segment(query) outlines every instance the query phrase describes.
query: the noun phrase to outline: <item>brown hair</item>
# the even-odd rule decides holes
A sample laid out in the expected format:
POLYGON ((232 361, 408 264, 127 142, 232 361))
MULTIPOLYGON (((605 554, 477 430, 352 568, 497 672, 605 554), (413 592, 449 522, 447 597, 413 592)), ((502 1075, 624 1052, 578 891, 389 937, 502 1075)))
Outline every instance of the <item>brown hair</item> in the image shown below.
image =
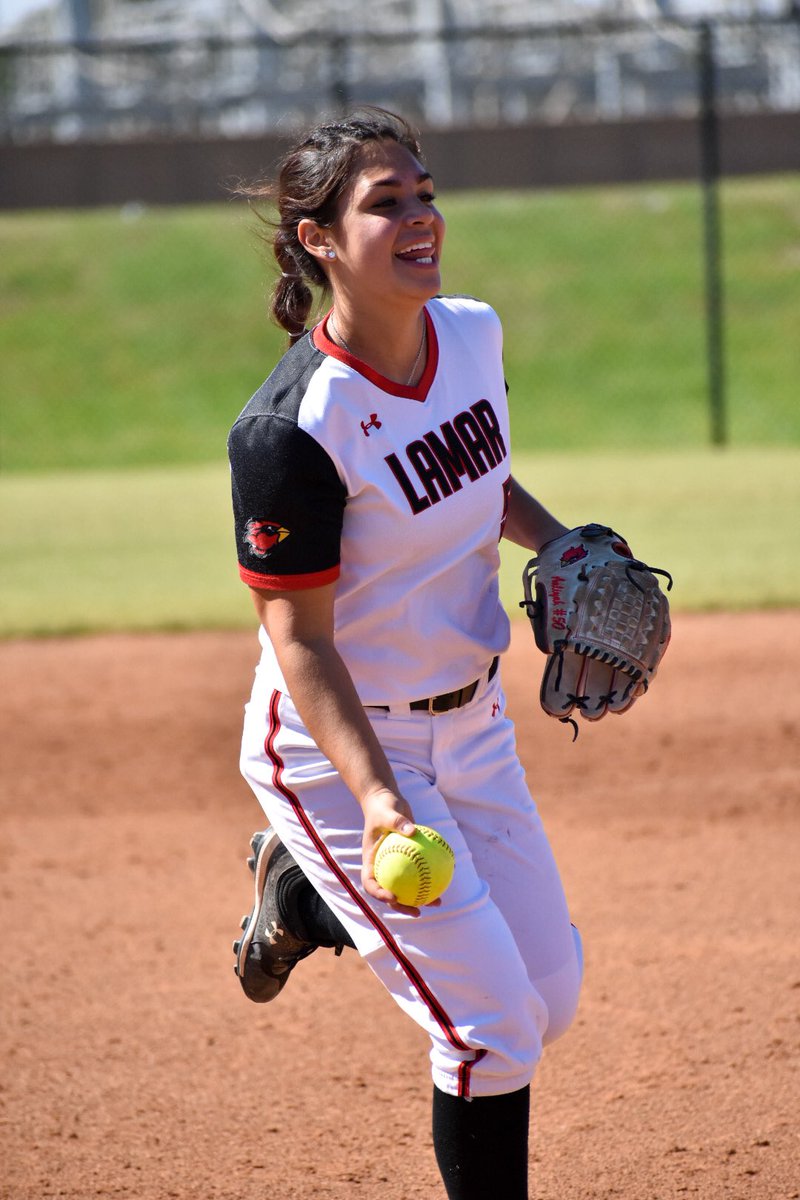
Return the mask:
POLYGON ((289 334, 291 343, 302 337, 314 300, 312 285, 321 288, 324 296, 329 290, 328 277, 318 260, 308 253, 299 240, 297 230, 300 220, 307 218, 326 228, 336 220, 339 200, 351 180, 359 149, 369 141, 392 140, 405 147, 422 162, 422 153, 417 134, 404 119, 384 109, 369 106, 360 108, 341 120, 320 124, 307 133, 280 161, 276 185, 255 185, 242 191, 252 200, 272 199, 279 211, 270 240, 281 273, 271 297, 271 315, 289 334))

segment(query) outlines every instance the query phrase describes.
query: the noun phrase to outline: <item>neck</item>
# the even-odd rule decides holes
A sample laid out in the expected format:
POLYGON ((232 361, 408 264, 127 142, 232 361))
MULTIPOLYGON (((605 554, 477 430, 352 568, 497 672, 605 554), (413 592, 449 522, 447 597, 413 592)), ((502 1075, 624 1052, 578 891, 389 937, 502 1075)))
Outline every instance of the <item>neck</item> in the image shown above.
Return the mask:
POLYGON ((405 386, 414 386, 424 372, 426 360, 426 325, 424 308, 401 314, 396 313, 388 320, 384 314, 368 313, 356 314, 339 300, 334 302, 332 317, 328 322, 328 332, 332 339, 353 355, 366 363, 381 375, 405 386))

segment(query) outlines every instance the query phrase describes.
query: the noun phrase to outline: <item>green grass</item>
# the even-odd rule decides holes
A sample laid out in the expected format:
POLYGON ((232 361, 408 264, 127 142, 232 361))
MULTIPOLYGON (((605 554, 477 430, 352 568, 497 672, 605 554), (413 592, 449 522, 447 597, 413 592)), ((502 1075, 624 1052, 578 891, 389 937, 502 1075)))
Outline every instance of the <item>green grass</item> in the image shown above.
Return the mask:
POLYGON ((264 311, 266 286, 253 247, 248 218, 239 207, 151 211, 132 221, 115 212, 49 213, 0 217, 0 355, 3 361, 4 408, 2 462, 5 470, 54 469, 220 461, 226 429, 279 352, 279 335, 268 326, 264 311))
MULTIPOLYGON (((627 534, 637 552, 674 572, 676 610, 800 605, 800 558, 796 515, 800 506, 800 340, 797 336, 797 281, 800 264, 800 179, 729 180, 723 190, 731 449, 708 451, 703 321, 700 198, 693 185, 442 196, 449 225, 445 287, 485 296, 504 318, 517 476, 568 522, 605 520, 627 534)), ((0 357, 2 361, 0 513, 0 637, 107 630, 253 626, 252 607, 236 573, 225 450, 226 430, 282 351, 283 337, 265 318, 269 279, 247 210, 234 205, 123 213, 118 211, 0 215, 0 357)), ((526 552, 505 545, 502 576, 503 599, 515 616, 526 552)))
MULTIPOLYGON (((800 606, 800 448, 693 450, 672 453, 516 455, 513 472, 569 525, 600 519, 627 536, 633 550, 652 565, 669 569, 675 578, 669 601, 675 610, 735 610, 800 606)), ((504 542, 502 589, 505 602, 517 596, 519 577, 529 554, 504 542)))
MULTIPOLYGON (((0 636, 89 632, 94 630, 253 627, 254 617, 248 594, 236 571, 227 468, 219 466, 10 476, 0 479, 0 570, 3 579, 0 636)), ((800 561, 797 514, 800 509, 800 449, 669 452, 515 455, 514 470, 518 477, 566 522, 607 521, 627 536, 636 552, 675 575, 674 610, 752 608, 800 605, 800 561)), ((501 585, 505 603, 513 616, 519 616, 520 575, 529 554, 504 542, 501 585)))
MULTIPOLYGON (((578 448, 585 444, 687 446, 709 442, 702 244, 701 192, 695 185, 647 186, 532 194, 514 193, 487 195, 483 204, 459 195, 450 202, 450 278, 458 290, 471 290, 476 278, 486 282, 477 290, 496 306, 503 320, 516 443, 527 448, 578 448)), ((727 378, 730 438, 734 444, 800 444, 800 339, 797 334, 800 251, 800 177, 728 181, 722 189, 727 378)))
MULTIPOLYGON (((220 463, 228 427, 280 354, 285 339, 265 317, 271 279, 246 208, 231 205, 131 211, 48 212, 0 215, 0 356, 2 371, 0 464, 5 472, 220 463)), ((446 290, 475 293, 491 301, 503 317, 516 446, 523 450, 700 446, 707 442, 700 195, 696 185, 608 187, 566 191, 461 194, 439 198, 449 223, 444 278, 446 290)), ((797 281, 800 262, 800 178, 730 180, 723 186, 729 422, 733 445, 800 445, 800 339, 797 335, 797 281)))
POLYGON ((10 476, 0 480, 0 570, 4 582, 0 602, 0 635, 89 632, 94 630, 211 628, 242 624, 252 611, 245 588, 238 579, 232 526, 228 468, 219 465, 107 472, 74 472, 48 475, 10 476))

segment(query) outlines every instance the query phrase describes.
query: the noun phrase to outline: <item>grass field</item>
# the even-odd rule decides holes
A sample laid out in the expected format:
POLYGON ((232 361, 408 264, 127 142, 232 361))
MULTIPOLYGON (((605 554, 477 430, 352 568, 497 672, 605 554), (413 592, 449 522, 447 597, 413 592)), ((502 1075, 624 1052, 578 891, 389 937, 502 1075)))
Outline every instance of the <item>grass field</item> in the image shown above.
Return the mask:
MULTIPOLYGON (((11 476, 0 479, 0 564, 3 580, 0 637, 119 629, 177 629, 253 626, 254 617, 247 592, 236 574, 227 468, 221 465, 11 476)), ((518 477, 570 524, 599 518, 620 529, 653 565, 670 568, 676 579, 671 601, 675 610, 782 607, 800 605, 800 540, 796 521, 800 505, 800 450, 791 448, 649 453, 515 455, 514 469, 518 477)), ((504 542, 501 586, 511 616, 518 616, 525 551, 504 542)))
MULTIPOLYGON (((566 521, 605 520, 623 531, 643 556, 674 571, 676 610, 800 605, 800 558, 796 515, 800 506, 800 340, 797 336, 797 290, 800 267, 800 179, 775 178, 728 181, 723 188, 730 448, 709 450, 703 346, 700 196, 696 186, 618 187, 552 192, 462 194, 440 198, 449 222, 445 287, 486 297, 504 318, 517 475, 566 521)), ((282 352, 283 337, 264 316, 269 278, 247 209, 233 205, 182 209, 20 214, 0 216, 0 354, 3 362, 0 497, 1 636, 82 632, 95 629, 183 629, 252 625, 251 605, 234 569, 225 434, 239 410, 282 352)), ((516 615, 525 552, 504 546, 503 599, 516 615)))
MULTIPOLYGON (((172 209, 7 214, 0 217, 0 355, 3 365, 2 468, 6 472, 219 463, 230 423, 281 352, 282 337, 264 313, 271 280, 247 209, 231 205, 172 209)), ((708 436, 704 347, 700 195, 696 185, 608 187, 566 191, 461 194, 439 197, 449 225, 444 277, 446 290, 476 293, 492 302, 503 317, 516 446, 521 450, 703 446, 708 436)), ((800 445, 800 340, 797 336, 797 293, 800 264, 800 178, 728 180, 722 188, 730 432, 733 445, 800 445)))

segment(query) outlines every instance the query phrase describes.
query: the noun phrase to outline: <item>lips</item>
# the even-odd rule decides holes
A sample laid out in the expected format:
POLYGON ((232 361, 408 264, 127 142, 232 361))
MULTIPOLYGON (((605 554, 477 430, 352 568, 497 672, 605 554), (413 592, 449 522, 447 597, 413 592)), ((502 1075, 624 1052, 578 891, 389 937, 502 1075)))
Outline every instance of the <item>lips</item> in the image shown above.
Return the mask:
POLYGON ((417 263, 423 265, 432 265, 435 259, 435 249, 433 241, 428 240, 416 243, 397 253, 396 257, 403 261, 417 263))

